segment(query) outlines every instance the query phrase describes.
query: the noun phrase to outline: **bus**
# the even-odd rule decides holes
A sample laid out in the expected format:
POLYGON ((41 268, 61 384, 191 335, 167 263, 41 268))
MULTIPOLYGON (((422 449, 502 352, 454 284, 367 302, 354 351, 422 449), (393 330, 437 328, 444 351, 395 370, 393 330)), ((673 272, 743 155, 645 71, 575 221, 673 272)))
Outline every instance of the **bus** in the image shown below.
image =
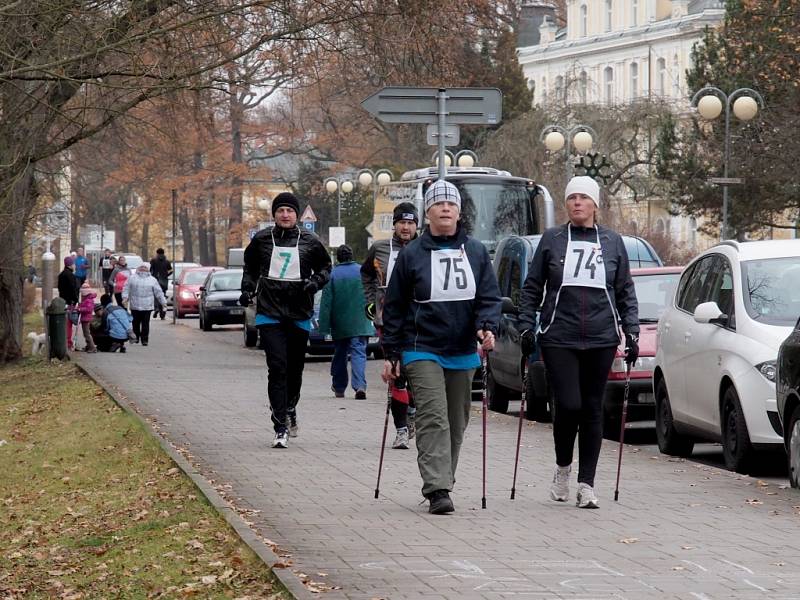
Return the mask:
MULTIPOLYGON (((493 256, 497 243, 511 235, 530 235, 542 232, 542 225, 549 226, 552 220, 552 203, 543 188, 530 179, 513 176, 508 172, 488 167, 448 167, 445 179, 457 187, 462 197, 461 220, 469 235, 481 241, 493 256), (541 208, 537 206, 536 199, 541 193, 546 200, 541 208)), ((424 223, 424 211, 423 204, 424 192, 438 177, 438 167, 428 167, 405 172, 400 179, 379 187, 375 198, 373 220, 367 228, 374 241, 391 238, 393 228, 392 219, 394 207, 401 202, 412 202, 420 213, 420 228, 424 223)))

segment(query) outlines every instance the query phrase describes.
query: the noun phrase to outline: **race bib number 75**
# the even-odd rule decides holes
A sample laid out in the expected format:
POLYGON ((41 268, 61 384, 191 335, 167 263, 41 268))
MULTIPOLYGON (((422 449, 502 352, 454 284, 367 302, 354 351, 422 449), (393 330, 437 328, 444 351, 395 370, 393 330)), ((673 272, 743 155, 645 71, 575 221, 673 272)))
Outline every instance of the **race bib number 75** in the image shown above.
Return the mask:
POLYGON ((431 280, 430 301, 452 301, 469 300, 475 298, 476 288, 474 275, 467 256, 461 249, 446 249, 431 252, 431 280))

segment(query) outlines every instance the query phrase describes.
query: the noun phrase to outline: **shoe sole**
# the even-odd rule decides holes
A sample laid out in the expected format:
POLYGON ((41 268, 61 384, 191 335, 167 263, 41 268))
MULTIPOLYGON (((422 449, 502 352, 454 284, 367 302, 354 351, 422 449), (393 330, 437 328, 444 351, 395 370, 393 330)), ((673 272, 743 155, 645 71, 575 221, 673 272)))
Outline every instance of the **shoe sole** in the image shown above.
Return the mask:
POLYGON ((429 508, 429 513, 437 515, 446 514, 454 512, 454 506, 451 504, 452 505, 440 508, 439 508, 435 510, 430 510, 429 508))
POLYGON ((410 447, 406 444, 400 444, 398 445, 393 445, 392 448, 395 449, 407 449, 410 447))
POLYGON ((576 502, 576 504, 577 508, 588 509, 598 509, 600 505, 596 502, 592 502, 590 501, 585 503, 581 503, 581 501, 576 502))
POLYGON ((287 444, 277 443, 273 443, 272 446, 272 448, 282 449, 286 449, 288 446, 287 444))

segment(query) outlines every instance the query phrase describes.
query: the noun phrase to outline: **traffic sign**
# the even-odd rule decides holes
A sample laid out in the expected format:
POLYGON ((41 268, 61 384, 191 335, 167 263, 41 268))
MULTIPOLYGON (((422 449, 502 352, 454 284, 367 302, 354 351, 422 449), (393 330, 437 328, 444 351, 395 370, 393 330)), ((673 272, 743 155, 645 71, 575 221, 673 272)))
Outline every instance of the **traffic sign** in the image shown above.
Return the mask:
MULTIPOLYGON (((460 141, 460 129, 458 125, 446 125, 444 134, 446 146, 457 146, 460 141)), ((438 145, 438 140, 439 134, 437 125, 433 124, 428 124, 427 129, 427 144, 434 146, 438 145)))
POLYGON ((390 123, 437 123, 439 112, 439 91, 446 93, 446 112, 445 123, 450 124, 474 124, 493 125, 500 122, 502 113, 502 92, 496 88, 425 88, 401 87, 386 87, 362 101, 361 106, 380 120, 390 123))
POLYGON ((313 210, 310 205, 307 205, 304 210, 301 217, 300 216, 300 221, 304 223, 309 222, 316 222, 317 218, 313 210))
POLYGON ((346 243, 345 238, 345 227, 329 227, 329 247, 335 248, 346 243))
POLYGON ((304 221, 302 222, 304 229, 305 229, 309 231, 314 232, 315 228, 315 223, 312 221, 304 221))
POLYGON ((744 180, 742 178, 722 177, 714 177, 707 180, 710 184, 725 185, 730 185, 743 184, 744 180))

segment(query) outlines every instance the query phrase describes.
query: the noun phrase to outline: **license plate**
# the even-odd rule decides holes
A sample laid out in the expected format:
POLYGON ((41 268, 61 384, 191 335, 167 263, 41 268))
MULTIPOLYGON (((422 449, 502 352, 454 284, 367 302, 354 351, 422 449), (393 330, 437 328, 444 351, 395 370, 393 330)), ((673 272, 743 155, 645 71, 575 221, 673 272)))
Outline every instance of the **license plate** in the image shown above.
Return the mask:
POLYGON ((325 335, 324 338, 325 341, 332 341, 332 335, 325 335))
POLYGON ((638 402, 641 404, 654 404, 654 393, 638 393, 638 402))
POLYGON ((237 315, 244 314, 244 308, 233 308, 235 309, 231 309, 231 314, 237 315))

